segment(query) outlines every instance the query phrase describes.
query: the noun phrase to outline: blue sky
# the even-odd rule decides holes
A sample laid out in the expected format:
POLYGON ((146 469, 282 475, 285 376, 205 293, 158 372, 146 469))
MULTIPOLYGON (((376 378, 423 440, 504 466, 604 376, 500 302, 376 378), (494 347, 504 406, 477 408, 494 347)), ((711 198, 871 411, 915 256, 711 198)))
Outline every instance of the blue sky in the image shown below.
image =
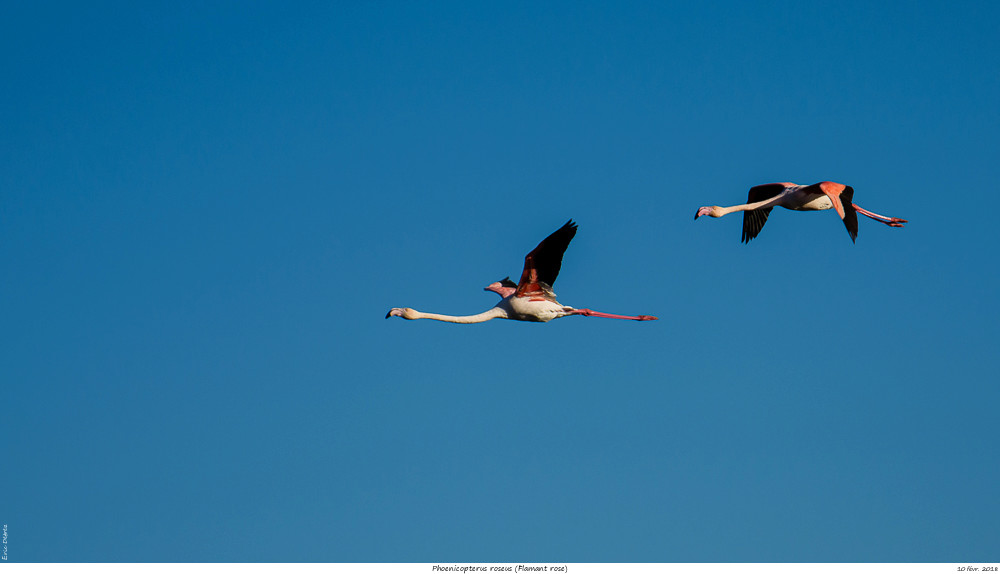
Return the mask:
POLYGON ((31 3, 7 6, 0 21, 0 241, 2 342, 0 520, 8 526, 11 561, 996 561, 998 526, 998 227, 991 213, 1000 129, 1000 10, 994 2, 718 2, 694 3, 405 4, 387 3, 31 3), (394 305, 450 314, 475 314, 496 303, 481 287, 520 270, 524 254, 571 216, 580 224, 555 288, 564 304, 615 313, 658 315, 653 324, 571 317, 543 325, 501 321, 471 326, 382 319, 394 305), (699 205, 743 203, 752 184, 825 180, 853 185, 859 205, 912 222, 895 230, 863 218, 854 246, 834 214, 776 211, 752 245, 740 245, 740 216, 691 221, 699 205))

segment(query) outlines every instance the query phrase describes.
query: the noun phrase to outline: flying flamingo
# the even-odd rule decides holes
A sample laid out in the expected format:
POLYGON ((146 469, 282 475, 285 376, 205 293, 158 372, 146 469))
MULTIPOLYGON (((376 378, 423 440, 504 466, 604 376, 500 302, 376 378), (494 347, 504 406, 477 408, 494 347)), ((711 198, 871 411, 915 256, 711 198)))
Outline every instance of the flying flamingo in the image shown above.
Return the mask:
POLYGON ((728 207, 710 206, 700 207, 694 219, 704 215, 717 218, 736 211, 744 211, 743 219, 742 242, 748 243, 758 235, 766 222, 772 207, 779 206, 792 210, 805 211, 835 209, 843 221, 853 242, 855 241, 858 231, 858 223, 857 212, 891 227, 902 227, 908 220, 880 215, 864 209, 853 203, 854 188, 829 181, 806 186, 791 183, 775 183, 756 186, 749 190, 747 203, 728 207))
POLYGON ((478 323, 497 318, 536 322, 547 322, 551 320, 572 315, 576 315, 645 321, 658 319, 649 315, 627 316, 597 312, 587 309, 576 309, 559 303, 551 287, 560 271, 563 255, 577 231, 577 225, 570 219, 566 224, 545 239, 525 257, 524 267, 520 281, 516 284, 508 277, 483 288, 501 295, 502 300, 490 310, 472 316, 453 316, 420 312, 410 308, 393 308, 387 313, 386 318, 394 316, 410 320, 417 319, 430 319, 455 323, 478 323))

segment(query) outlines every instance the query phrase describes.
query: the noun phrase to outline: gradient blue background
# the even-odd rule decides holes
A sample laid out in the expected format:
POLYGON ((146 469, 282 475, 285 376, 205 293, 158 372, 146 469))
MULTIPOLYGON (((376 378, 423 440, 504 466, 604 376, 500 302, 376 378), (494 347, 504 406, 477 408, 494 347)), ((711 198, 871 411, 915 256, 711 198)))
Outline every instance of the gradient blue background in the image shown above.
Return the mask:
POLYGON ((210 3, 7 3, 0 19, 0 326, 0 511, 13 561, 994 561, 1000 547, 997 227, 995 213, 1000 122, 1000 5, 994 2, 726 2, 691 3, 210 3), (520 270, 524 254, 571 216, 581 224, 555 288, 564 304, 618 313, 659 315, 654 324, 572 317, 542 325, 500 321, 472 326, 382 319, 393 305, 452 314, 479 313, 497 301, 481 287, 520 270), (776 211, 756 242, 740 245, 740 216, 691 221, 699 205, 740 203, 755 183, 826 180, 853 185, 859 205, 912 222, 895 230, 863 218, 856 246, 834 214, 776 211))

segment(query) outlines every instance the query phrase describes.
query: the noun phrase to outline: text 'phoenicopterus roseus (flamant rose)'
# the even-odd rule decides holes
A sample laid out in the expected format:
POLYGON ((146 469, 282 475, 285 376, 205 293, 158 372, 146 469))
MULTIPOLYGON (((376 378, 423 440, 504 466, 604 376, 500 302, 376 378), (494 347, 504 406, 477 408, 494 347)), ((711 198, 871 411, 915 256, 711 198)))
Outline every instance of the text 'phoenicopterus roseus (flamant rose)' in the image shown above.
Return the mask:
POLYGON ((483 288, 501 295, 502 299, 496 306, 485 312, 469 316, 453 316, 420 312, 410 308, 393 308, 387 313, 386 318, 395 316, 410 320, 427 319, 456 323, 478 323, 497 318, 536 322, 547 322, 551 320, 572 315, 576 315, 645 321, 658 319, 649 315, 627 316, 597 312, 587 309, 576 309, 559 303, 552 288, 560 270, 563 255, 577 231, 577 225, 571 220, 545 239, 525 257, 524 268, 519 282, 515 285, 508 277, 483 288))
POLYGON ((761 185, 753 187, 749 190, 747 203, 728 207, 710 206, 700 207, 694 219, 704 215, 717 218, 736 211, 744 211, 743 220, 742 242, 748 243, 758 235, 766 222, 772 208, 778 206, 792 210, 805 211, 835 209, 843 221, 853 242, 856 238, 858 231, 857 212, 891 227, 901 227, 908 221, 899 218, 883 216, 864 209, 853 203, 854 188, 833 182, 823 182, 807 186, 787 182, 761 185))

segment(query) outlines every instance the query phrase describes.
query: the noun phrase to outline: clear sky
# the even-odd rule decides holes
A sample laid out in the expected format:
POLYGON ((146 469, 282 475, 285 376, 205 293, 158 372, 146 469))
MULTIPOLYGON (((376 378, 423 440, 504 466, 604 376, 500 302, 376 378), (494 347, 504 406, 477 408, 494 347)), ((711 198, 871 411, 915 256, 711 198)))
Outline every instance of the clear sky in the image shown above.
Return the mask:
POLYGON ((0 366, 0 511, 13 561, 994 561, 1000 558, 998 227, 994 213, 1000 133, 1000 5, 995 2, 720 2, 586 3, 32 2, 8 4, 0 21, 0 366), (500 321, 468 326, 382 318, 395 305, 448 314, 478 314, 497 301, 483 286, 520 271, 524 254, 571 217, 580 224, 555 287, 563 304, 615 313, 658 315, 649 323, 575 317, 540 324, 500 321), (852 184, 859 205, 912 222, 896 230, 863 218, 855 245, 834 213, 776 211, 753 244, 740 245, 741 216, 692 221, 698 206, 741 204, 756 183, 825 181, 852 184))

